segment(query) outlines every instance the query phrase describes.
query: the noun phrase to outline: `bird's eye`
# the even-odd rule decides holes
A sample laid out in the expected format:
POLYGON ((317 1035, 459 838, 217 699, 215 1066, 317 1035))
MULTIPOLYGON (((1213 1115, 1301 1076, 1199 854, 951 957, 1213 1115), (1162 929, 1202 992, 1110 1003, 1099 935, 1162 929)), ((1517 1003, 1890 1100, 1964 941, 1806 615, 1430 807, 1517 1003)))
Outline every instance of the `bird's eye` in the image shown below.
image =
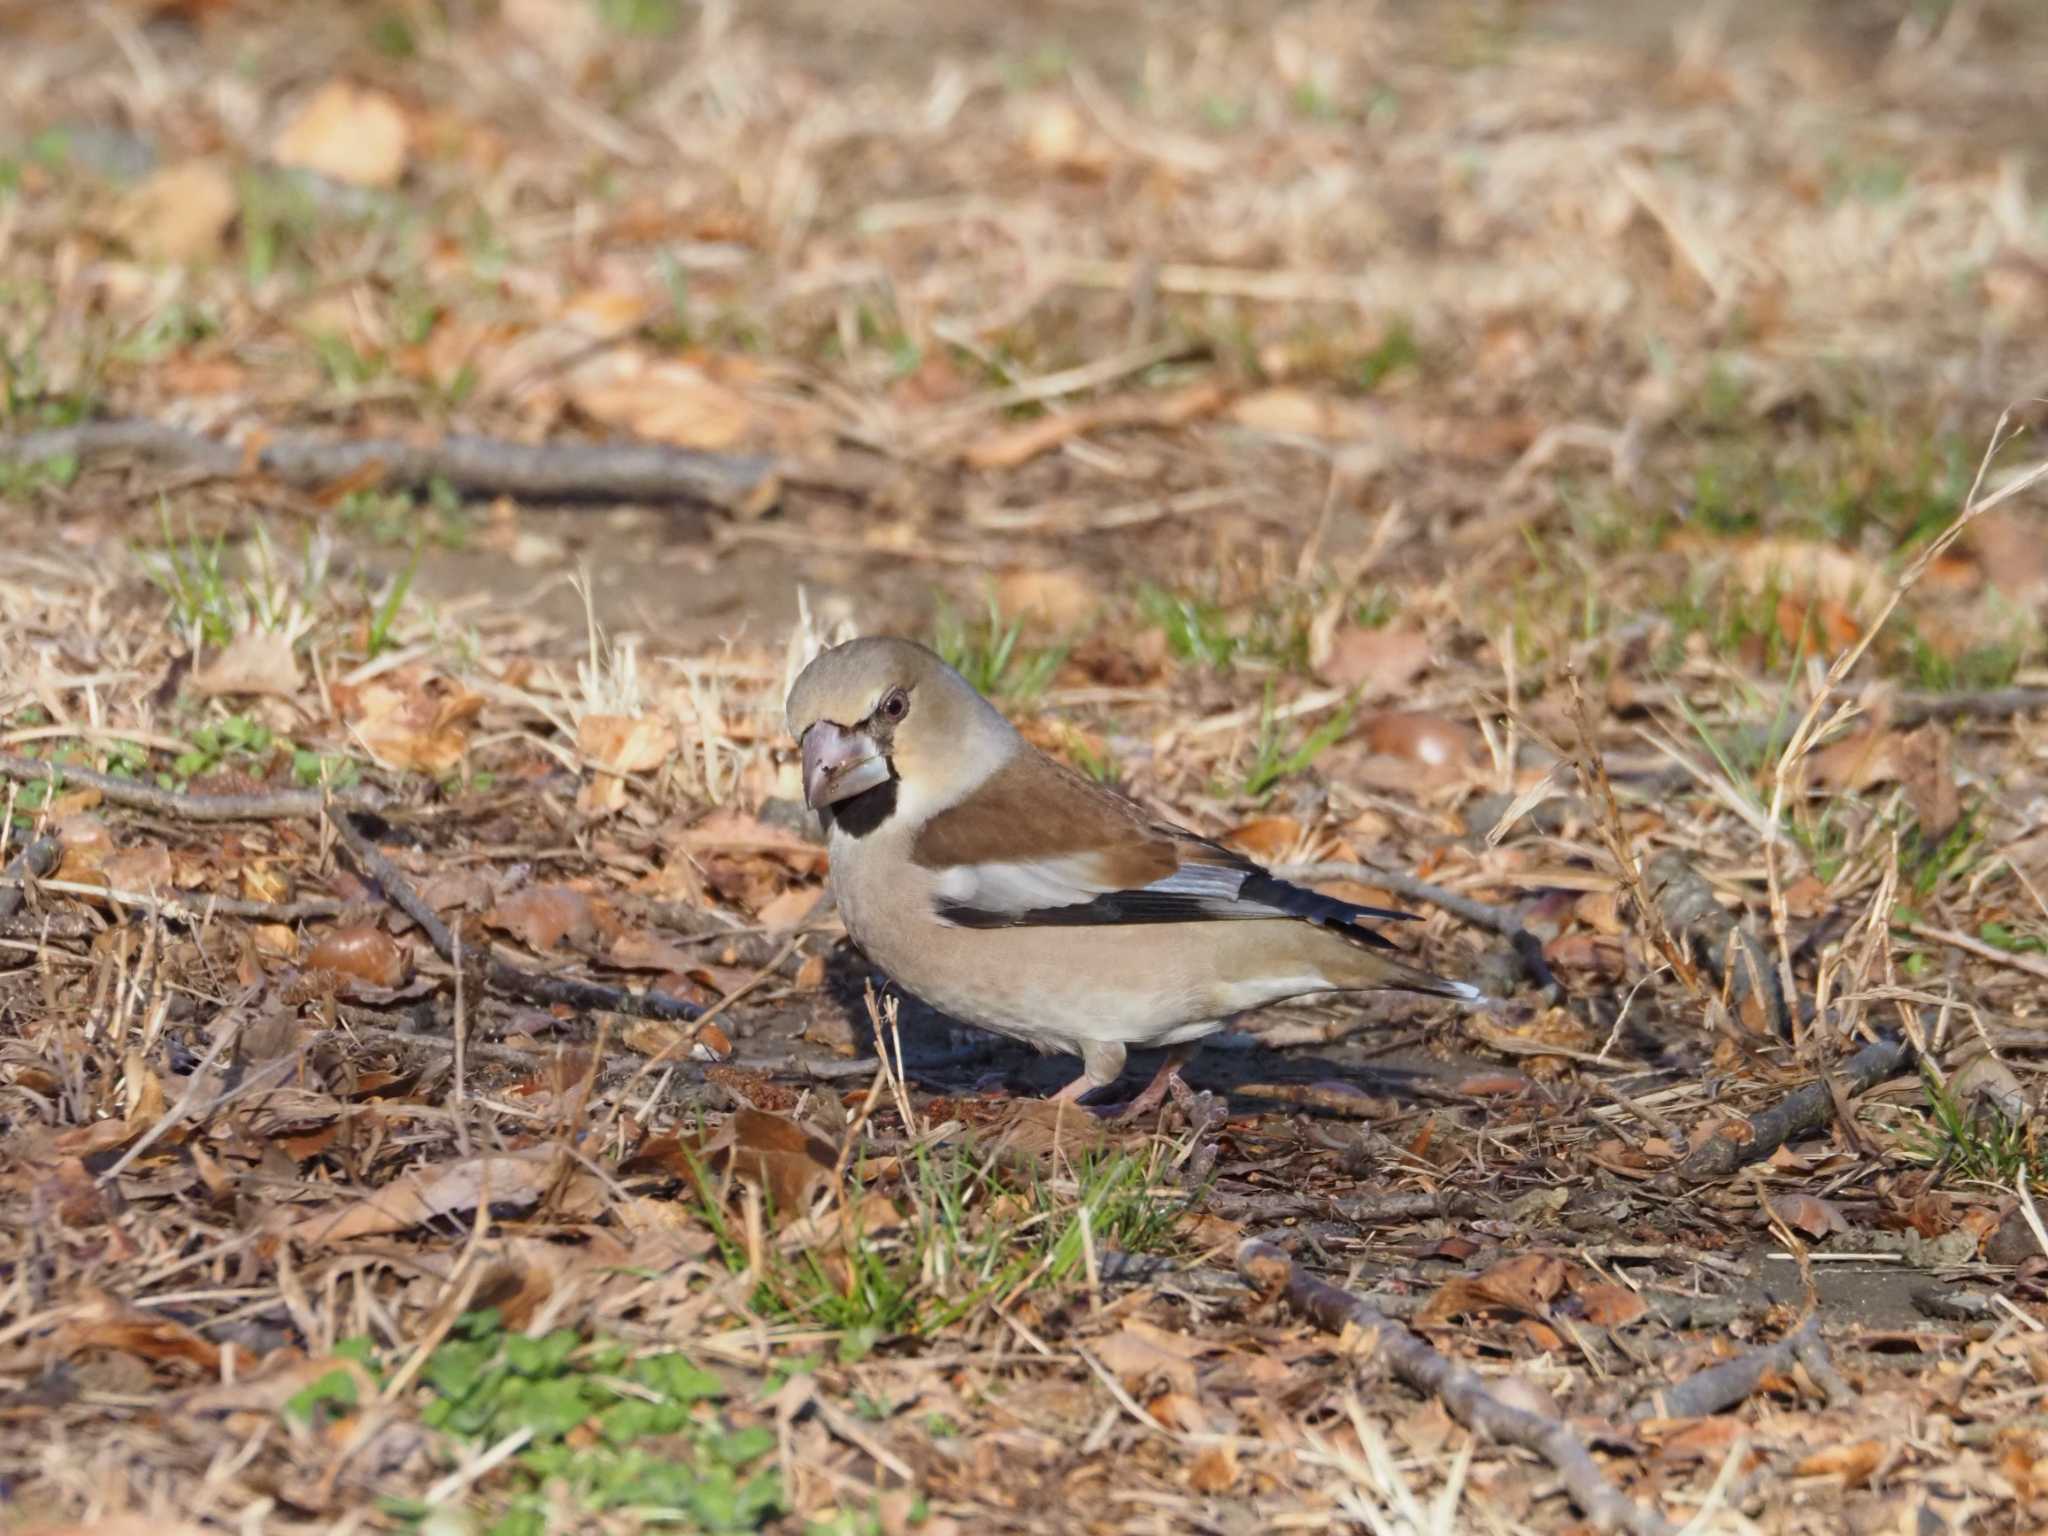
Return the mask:
POLYGON ((893 722, 901 721, 907 714, 909 703, 907 692, 900 688, 890 690, 879 705, 879 712, 884 719, 893 722))

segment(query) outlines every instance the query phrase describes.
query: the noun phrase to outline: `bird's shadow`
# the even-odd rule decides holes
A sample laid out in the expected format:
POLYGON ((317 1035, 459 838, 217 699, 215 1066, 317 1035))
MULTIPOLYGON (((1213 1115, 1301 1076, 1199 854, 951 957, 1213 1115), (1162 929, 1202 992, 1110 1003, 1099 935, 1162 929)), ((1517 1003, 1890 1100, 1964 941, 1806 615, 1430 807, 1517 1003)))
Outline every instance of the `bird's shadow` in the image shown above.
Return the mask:
MULTIPOLYGON (((935 1095, 954 1096, 1001 1087, 1019 1097, 1044 1097, 1069 1085, 1082 1069, 1076 1056, 1040 1053, 1029 1046, 952 1019, 891 983, 851 945, 841 944, 828 953, 824 988, 830 1000, 847 1014, 857 1054, 879 1054, 875 1016, 895 1004, 894 1034, 901 1044, 903 1077, 912 1088, 935 1095)), ((1414 1100, 1416 1086, 1470 1069, 1472 1063, 1447 1062, 1417 1053, 1370 1061, 1358 1059, 1356 1046, 1350 1043, 1318 1049, 1207 1049, 1198 1053, 1182 1075, 1191 1088, 1220 1095, 1233 1115, 1292 1109, 1316 1114, 1313 1104, 1293 1105, 1272 1096, 1245 1093, 1246 1088, 1337 1083, 1375 1096, 1414 1100)), ((1133 1051, 1117 1087, 1097 1097, 1113 1101, 1138 1092, 1164 1058, 1164 1050, 1133 1051)))

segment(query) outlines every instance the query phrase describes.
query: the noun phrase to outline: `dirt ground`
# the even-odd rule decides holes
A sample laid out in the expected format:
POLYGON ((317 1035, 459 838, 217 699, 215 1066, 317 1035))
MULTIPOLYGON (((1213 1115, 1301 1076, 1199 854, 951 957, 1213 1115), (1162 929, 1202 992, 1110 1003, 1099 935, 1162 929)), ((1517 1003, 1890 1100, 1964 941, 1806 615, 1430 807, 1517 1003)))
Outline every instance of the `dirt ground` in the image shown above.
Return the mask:
POLYGON ((0 1127, 0 1531, 631 1532, 2015 1532, 2048 1528, 2048 1233, 2035 1206, 2048 944, 2048 502, 2037 430, 2048 412, 2048 15, 2024 0, 1195 4, 449 0, 0 0, 0 1127), (781 718, 788 681, 820 644, 871 631, 930 640, 1045 748, 1169 817, 1334 894, 1414 912, 1400 942, 1501 1000, 1478 1011, 1381 996, 1313 1002, 1236 1020, 1189 1068, 1195 1095, 1138 1124, 1048 1109, 1074 1071, 899 996, 844 940, 781 718))

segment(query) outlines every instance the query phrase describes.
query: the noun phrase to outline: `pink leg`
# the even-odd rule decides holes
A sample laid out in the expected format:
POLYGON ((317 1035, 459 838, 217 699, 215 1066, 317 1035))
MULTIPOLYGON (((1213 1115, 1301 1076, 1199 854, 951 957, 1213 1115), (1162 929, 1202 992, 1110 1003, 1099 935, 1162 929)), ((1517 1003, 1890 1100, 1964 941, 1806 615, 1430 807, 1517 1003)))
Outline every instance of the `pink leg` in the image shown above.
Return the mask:
POLYGON ((1165 1059, 1146 1087, 1127 1105, 1120 1111, 1119 1118, 1134 1118, 1156 1109, 1163 1101, 1170 1090, 1180 1086, 1179 1074, 1181 1069, 1195 1053, 1196 1047, 1192 1045, 1180 1045, 1169 1048, 1165 1059))

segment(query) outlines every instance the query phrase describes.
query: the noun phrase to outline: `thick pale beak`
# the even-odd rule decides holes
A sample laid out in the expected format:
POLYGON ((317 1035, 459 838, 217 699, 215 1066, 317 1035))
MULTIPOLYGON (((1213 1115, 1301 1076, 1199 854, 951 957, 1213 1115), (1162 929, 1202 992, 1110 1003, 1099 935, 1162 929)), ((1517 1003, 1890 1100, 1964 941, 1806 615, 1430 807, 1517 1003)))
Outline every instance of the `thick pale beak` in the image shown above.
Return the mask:
POLYGON ((807 730, 802 740, 803 778, 806 803, 813 811, 846 799, 887 782, 891 776, 890 764, 867 736, 827 721, 818 721, 807 730))

